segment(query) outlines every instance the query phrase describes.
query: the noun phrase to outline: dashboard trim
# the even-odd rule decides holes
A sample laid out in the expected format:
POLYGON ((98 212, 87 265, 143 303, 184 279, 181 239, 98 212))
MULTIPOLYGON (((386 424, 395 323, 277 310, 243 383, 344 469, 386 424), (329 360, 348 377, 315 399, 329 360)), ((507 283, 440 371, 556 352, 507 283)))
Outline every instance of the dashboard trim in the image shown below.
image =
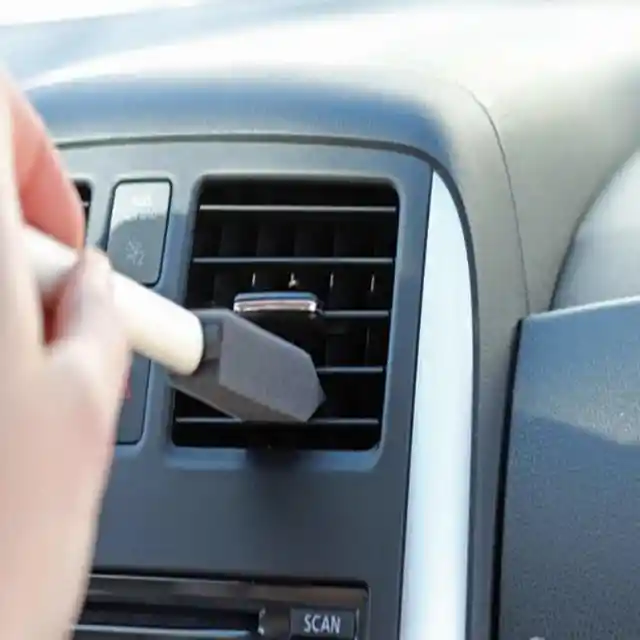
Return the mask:
POLYGON ((464 640, 467 629, 467 609, 471 468, 473 423, 474 361, 474 320, 470 268, 466 239, 457 207, 451 194, 441 177, 435 172, 432 182, 423 278, 411 447, 402 595, 400 640, 464 640))
POLYGON ((118 448, 109 487, 106 491, 95 555, 95 569, 99 572, 270 581, 367 585, 372 601, 387 604, 370 608, 366 625, 372 638, 399 638, 407 486, 421 291, 433 166, 405 154, 323 145, 242 143, 230 145, 207 141, 191 144, 158 141, 154 144, 63 148, 63 158, 72 175, 79 171, 95 184, 88 236, 92 245, 106 242, 113 185, 124 179, 169 178, 174 186, 164 264, 155 291, 177 301, 183 298, 188 252, 192 242, 199 179, 226 179, 230 176, 331 177, 354 180, 383 180, 394 185, 400 197, 400 260, 396 267, 395 316, 385 415, 383 445, 376 450, 346 455, 342 452, 309 452, 294 459, 249 455, 241 450, 212 451, 172 446, 167 433, 171 414, 171 393, 161 367, 151 366, 143 437, 136 446, 118 448))

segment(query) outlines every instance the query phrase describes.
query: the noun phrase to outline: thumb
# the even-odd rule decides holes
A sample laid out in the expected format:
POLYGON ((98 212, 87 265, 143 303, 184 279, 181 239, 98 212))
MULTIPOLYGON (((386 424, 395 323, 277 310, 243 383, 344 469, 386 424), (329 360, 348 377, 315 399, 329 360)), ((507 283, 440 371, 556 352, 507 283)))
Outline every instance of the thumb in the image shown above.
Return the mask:
POLYGON ((107 258, 96 250, 88 249, 64 286, 53 311, 53 339, 49 346, 49 364, 58 380, 65 383, 65 395, 72 394, 80 414, 77 418, 86 423, 78 425, 81 430, 97 427, 107 431, 101 434, 111 440, 124 389, 129 361, 128 346, 122 323, 112 296, 111 267, 107 258))

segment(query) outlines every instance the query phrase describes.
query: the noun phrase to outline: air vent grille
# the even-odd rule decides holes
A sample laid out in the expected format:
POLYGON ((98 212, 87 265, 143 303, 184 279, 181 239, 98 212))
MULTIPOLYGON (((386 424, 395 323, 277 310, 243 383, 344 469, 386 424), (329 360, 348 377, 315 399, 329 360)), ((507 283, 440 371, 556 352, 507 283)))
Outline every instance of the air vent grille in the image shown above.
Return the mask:
POLYGON ((384 399, 398 226, 398 200, 396 191, 387 184, 239 180, 206 183, 201 193, 194 230, 193 250, 187 285, 186 305, 194 309, 215 306, 232 307, 236 294, 260 291, 296 290, 314 293, 324 304, 325 330, 311 352, 328 399, 308 426, 242 424, 177 392, 174 403, 173 440, 177 445, 206 447, 367 450, 379 443, 384 399))
POLYGON ((75 181, 74 184, 79 196, 83 206, 85 215, 85 220, 88 220, 90 213, 92 194, 91 186, 87 183, 83 181, 75 181))

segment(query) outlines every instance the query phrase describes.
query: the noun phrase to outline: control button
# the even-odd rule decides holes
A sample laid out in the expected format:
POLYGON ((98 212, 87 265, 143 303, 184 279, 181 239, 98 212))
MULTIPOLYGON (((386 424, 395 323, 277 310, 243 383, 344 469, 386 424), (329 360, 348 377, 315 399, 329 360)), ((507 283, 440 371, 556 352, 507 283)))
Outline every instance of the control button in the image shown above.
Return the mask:
POLYGON ((135 354, 132 362, 128 384, 119 419, 117 438, 117 444, 133 444, 138 442, 142 436, 150 367, 150 361, 135 354))
POLYGON ((307 638, 341 640, 353 640, 356 635, 356 613, 352 611, 303 608, 291 609, 290 618, 290 634, 292 638, 300 639, 307 638))
POLYGON ((117 185, 114 193, 107 248, 108 254, 116 270, 145 285, 154 285, 159 278, 164 249, 171 194, 171 184, 167 181, 151 181, 147 182, 128 182, 117 185))

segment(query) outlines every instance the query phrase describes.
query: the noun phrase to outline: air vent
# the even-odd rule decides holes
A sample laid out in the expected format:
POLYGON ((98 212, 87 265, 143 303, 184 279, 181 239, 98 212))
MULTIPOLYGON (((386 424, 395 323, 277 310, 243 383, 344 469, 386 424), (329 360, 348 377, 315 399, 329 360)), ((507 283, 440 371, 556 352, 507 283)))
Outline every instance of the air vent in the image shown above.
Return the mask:
POLYGON ((82 203, 84 209, 85 215, 85 220, 88 220, 90 213, 91 202, 92 196, 91 186, 87 183, 82 181, 75 181, 74 184, 82 203))
POLYGON ((315 294, 324 305, 324 330, 310 351, 328 399, 307 426, 240 423, 177 392, 174 399, 173 440, 177 446, 232 448, 270 448, 327 450, 368 450, 379 444, 384 400, 398 227, 398 196, 390 185, 374 183, 354 183, 234 180, 205 183, 200 196, 195 224, 192 258, 188 277, 186 303, 190 308, 231 307, 238 293, 296 290, 315 294))

